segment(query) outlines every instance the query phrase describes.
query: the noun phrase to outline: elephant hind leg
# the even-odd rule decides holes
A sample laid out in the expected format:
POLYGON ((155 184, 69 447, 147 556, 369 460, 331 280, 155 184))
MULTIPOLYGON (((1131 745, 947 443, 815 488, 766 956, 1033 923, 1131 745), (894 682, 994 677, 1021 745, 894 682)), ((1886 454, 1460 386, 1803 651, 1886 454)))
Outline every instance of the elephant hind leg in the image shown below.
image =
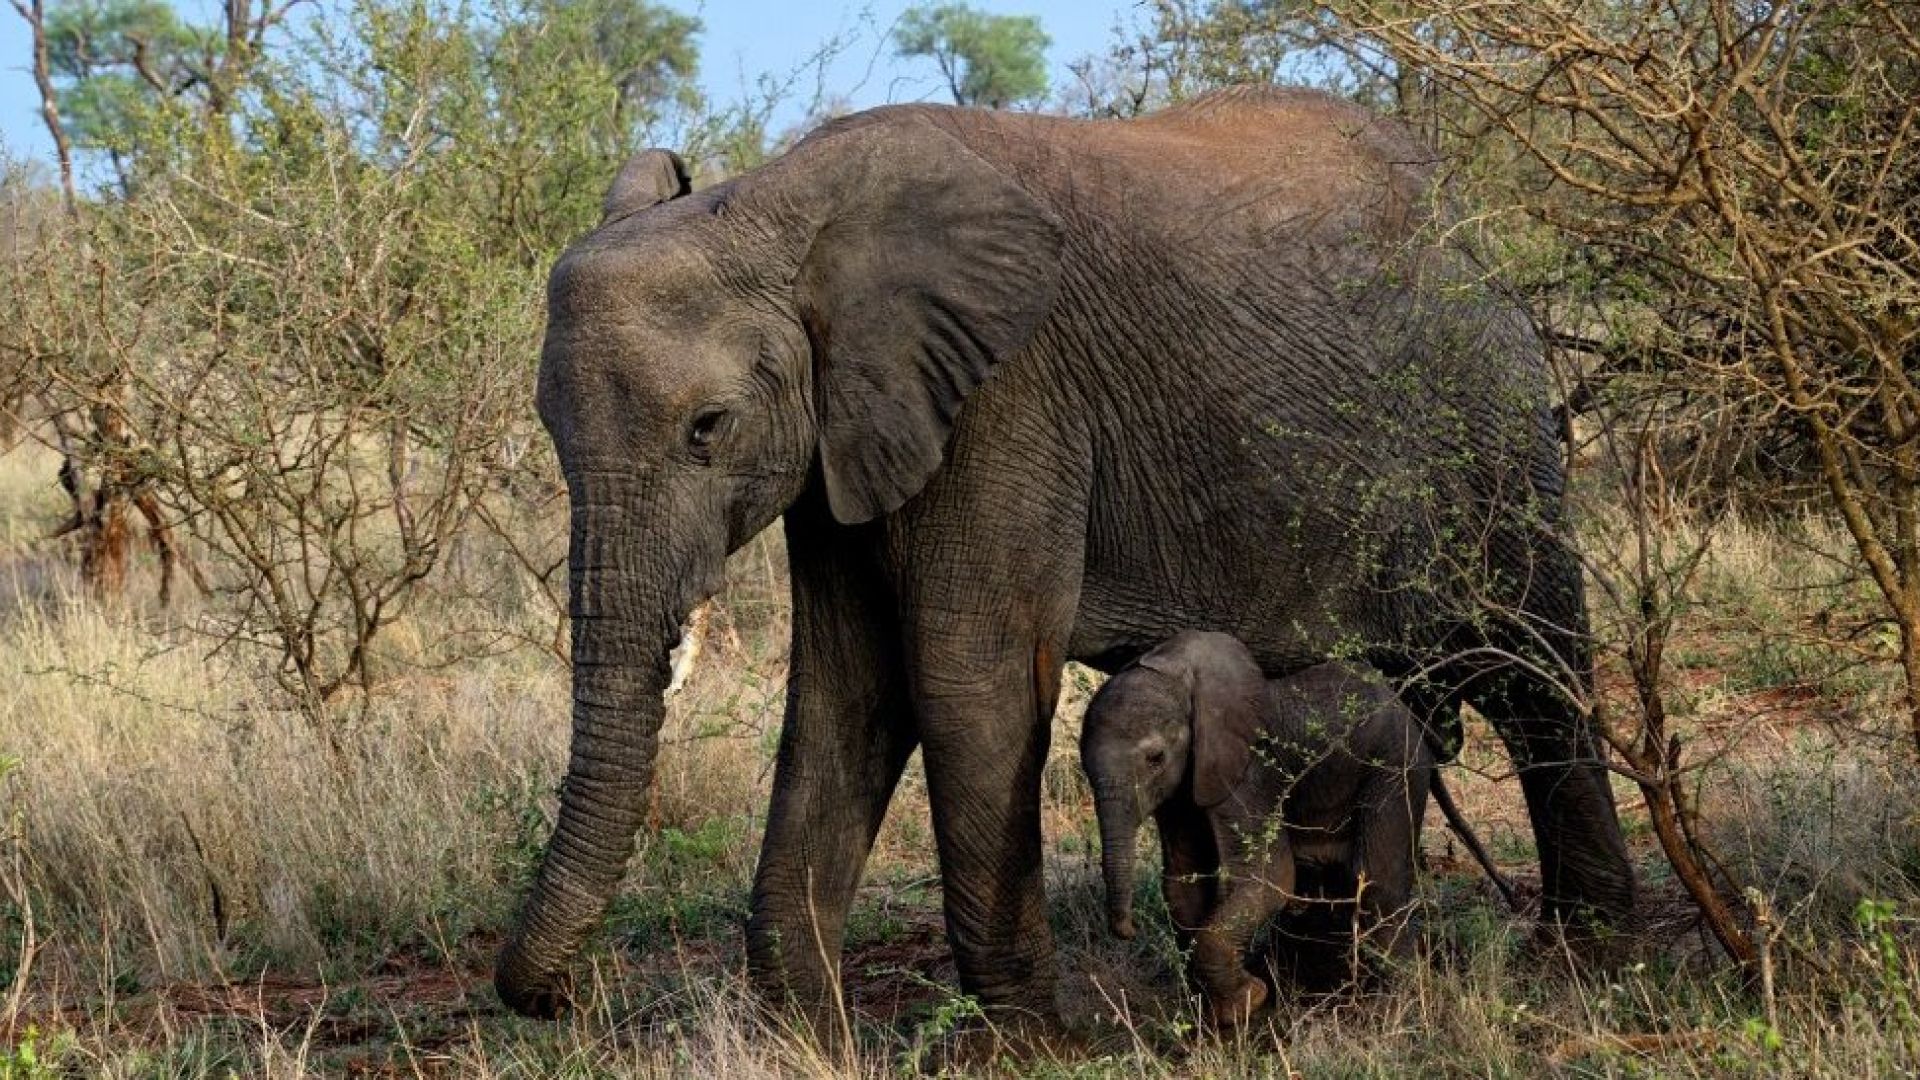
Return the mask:
POLYGON ((1520 777, 1540 858, 1545 914, 1549 919, 1578 924, 1618 923, 1632 912, 1636 898, 1635 881, 1599 740, 1581 713, 1560 688, 1515 666, 1473 680, 1466 699, 1490 721, 1501 737, 1520 777))
MULTIPOLYGON (((1350 869, 1358 895, 1355 927, 1357 954, 1383 954, 1398 960, 1411 956, 1416 936, 1414 870, 1418 857, 1419 836, 1432 777, 1431 759, 1414 747, 1416 760, 1405 767, 1383 772, 1368 783, 1359 803, 1368 817, 1359 829, 1350 858, 1350 869)), ((1415 730, 1409 737, 1421 738, 1415 730)))
POLYGON ((1296 893, 1304 902, 1281 913, 1273 920, 1264 959, 1277 985, 1286 985, 1311 995, 1334 993, 1350 982, 1351 966, 1354 882, 1344 864, 1303 864, 1296 878, 1296 893))

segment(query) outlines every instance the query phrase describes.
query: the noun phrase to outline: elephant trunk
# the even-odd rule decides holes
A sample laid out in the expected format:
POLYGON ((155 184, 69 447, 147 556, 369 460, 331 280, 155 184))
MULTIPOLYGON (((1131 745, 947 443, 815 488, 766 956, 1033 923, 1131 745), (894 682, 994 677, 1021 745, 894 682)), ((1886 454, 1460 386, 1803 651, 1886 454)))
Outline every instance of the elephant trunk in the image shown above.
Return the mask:
POLYGON ((676 571, 685 564, 638 536, 631 522, 648 518, 645 501, 625 491, 593 492, 575 484, 573 494, 570 592, 573 674, 571 751, 556 825, 537 876, 497 964, 494 982, 504 1002, 523 1015, 551 1019, 565 1007, 567 969, 607 906, 631 856, 644 815, 664 709, 662 694, 670 675, 669 652, 678 639, 681 624, 705 578, 676 571))
POLYGON ((1136 932, 1132 917, 1136 842, 1139 820, 1137 802, 1131 791, 1102 793, 1097 796, 1096 810, 1102 845, 1102 861, 1109 925, 1113 935, 1125 940, 1133 939, 1136 932))

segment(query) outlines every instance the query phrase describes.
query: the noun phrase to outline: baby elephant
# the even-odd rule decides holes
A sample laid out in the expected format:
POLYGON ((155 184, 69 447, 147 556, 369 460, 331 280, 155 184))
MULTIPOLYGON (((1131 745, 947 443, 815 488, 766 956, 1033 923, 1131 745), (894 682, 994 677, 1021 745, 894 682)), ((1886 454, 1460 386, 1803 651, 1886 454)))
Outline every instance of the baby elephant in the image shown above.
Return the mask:
POLYGON ((1244 644, 1226 633, 1186 631, 1163 643, 1111 678, 1091 702, 1083 725, 1082 761, 1095 793, 1111 928, 1121 938, 1133 937, 1131 905, 1136 834, 1144 812, 1153 812, 1162 839, 1164 896, 1215 1024, 1240 1024, 1267 1001, 1268 990, 1244 965, 1250 937, 1279 910, 1303 895, 1303 879, 1316 876, 1343 883, 1348 903, 1361 880, 1361 927, 1403 937, 1401 916, 1411 900, 1413 863, 1435 761, 1420 726, 1375 673, 1331 662, 1268 682, 1244 644))

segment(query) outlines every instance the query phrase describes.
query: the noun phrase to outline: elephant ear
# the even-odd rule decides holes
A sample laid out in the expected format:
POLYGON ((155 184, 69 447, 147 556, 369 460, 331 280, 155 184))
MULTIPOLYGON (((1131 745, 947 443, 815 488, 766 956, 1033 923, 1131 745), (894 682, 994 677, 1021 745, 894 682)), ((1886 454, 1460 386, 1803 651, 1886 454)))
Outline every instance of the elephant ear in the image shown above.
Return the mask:
POLYGON ((1251 653, 1239 639, 1225 633, 1184 631, 1141 659, 1142 665, 1187 679, 1191 697, 1193 736, 1193 795, 1200 807, 1212 807, 1225 801, 1250 764, 1266 694, 1266 679, 1251 653))
POLYGON ((685 162, 671 150, 653 148, 637 152, 625 163, 603 199, 603 224, 685 195, 691 191, 691 177, 685 162))
POLYGON ((1050 213, 1013 182, 950 136, 925 124, 871 124, 822 140, 848 147, 813 182, 830 186, 822 225, 800 264, 795 284, 797 303, 813 349, 820 456, 829 504, 836 519, 849 525, 887 514, 918 494, 942 462, 958 408, 995 367, 1025 345, 1046 317, 1058 289, 1062 229, 1050 213))

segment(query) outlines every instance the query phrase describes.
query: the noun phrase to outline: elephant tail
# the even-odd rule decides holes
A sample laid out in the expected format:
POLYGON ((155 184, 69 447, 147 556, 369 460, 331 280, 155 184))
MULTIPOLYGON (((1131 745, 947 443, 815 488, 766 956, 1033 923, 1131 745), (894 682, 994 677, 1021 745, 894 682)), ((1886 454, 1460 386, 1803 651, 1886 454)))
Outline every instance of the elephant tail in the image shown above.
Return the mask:
POLYGON ((1457 835, 1500 893, 1510 910, 1517 912, 1522 908, 1513 886, 1498 869, 1480 840, 1464 818, 1446 786, 1440 769, 1436 768, 1431 773, 1432 793, 1450 829, 1457 835))

